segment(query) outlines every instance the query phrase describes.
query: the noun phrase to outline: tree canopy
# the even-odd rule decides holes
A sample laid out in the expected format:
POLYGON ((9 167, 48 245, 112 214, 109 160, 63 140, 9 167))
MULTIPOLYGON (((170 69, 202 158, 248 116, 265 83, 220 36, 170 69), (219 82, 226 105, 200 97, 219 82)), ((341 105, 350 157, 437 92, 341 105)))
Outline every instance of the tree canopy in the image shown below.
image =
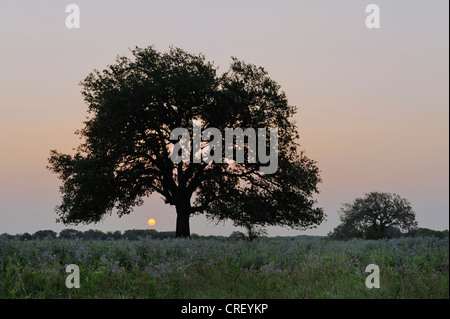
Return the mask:
MULTIPOLYGON (((279 225, 302 229, 314 227, 324 220, 323 210, 315 206, 314 194, 318 192, 317 184, 321 181, 315 161, 309 159, 299 147, 297 128, 292 118, 297 108, 288 104, 287 97, 278 84, 270 78, 264 69, 233 58, 229 70, 222 74, 201 54, 195 55, 178 48, 172 48, 167 52, 158 52, 154 47, 136 48, 131 51, 134 59, 118 56, 115 63, 102 71, 95 70, 81 82, 83 96, 88 106, 89 117, 77 133, 84 140, 73 155, 51 151, 48 168, 58 175, 63 183, 61 187, 62 202, 56 209, 60 221, 66 224, 95 223, 114 211, 120 215, 129 214, 135 206, 142 205, 144 198, 155 192, 161 195, 165 203, 175 206, 177 214, 176 236, 190 236, 189 217, 195 214, 206 213, 209 218, 217 220, 231 219, 238 225, 279 225), (194 162, 194 153, 190 152, 190 161, 176 163, 169 157, 175 142, 169 137, 175 128, 187 128, 192 135, 193 120, 201 120, 202 129, 213 127, 223 132, 226 128, 276 128, 278 133, 277 154, 277 171, 272 174, 265 174, 258 169, 266 163, 259 160, 249 161, 249 150, 248 136, 244 145, 245 161, 241 163, 194 162)), ((208 142, 202 141, 202 150, 208 142)), ((266 140, 269 149, 273 145, 266 140)), ((221 151, 224 159, 226 150, 221 151)))
POLYGON ((340 211, 340 218, 341 224, 336 227, 329 235, 336 238, 343 238, 362 237, 374 239, 384 237, 395 237, 412 231, 417 228, 417 223, 415 219, 415 214, 409 201, 396 194, 377 192, 372 192, 365 195, 365 197, 356 199, 351 203, 344 203, 340 211))

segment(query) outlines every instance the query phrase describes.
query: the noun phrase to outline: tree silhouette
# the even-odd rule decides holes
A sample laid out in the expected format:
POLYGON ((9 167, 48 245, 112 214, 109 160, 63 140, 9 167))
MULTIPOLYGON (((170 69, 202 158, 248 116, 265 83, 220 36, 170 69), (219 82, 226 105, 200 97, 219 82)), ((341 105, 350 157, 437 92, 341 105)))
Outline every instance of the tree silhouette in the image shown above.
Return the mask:
MULTIPOLYGON (((320 181, 319 172, 315 162, 306 157, 295 142, 299 137, 292 117, 297 109, 288 104, 286 96, 277 83, 270 79, 264 69, 232 58, 230 69, 222 75, 217 75, 217 69, 201 55, 194 55, 178 48, 171 48, 167 53, 160 53, 152 47, 136 48, 132 52, 134 60, 122 56, 102 72, 95 70, 81 82, 83 96, 88 106, 89 117, 84 123, 85 127, 77 132, 84 140, 73 156, 51 151, 48 168, 58 174, 63 183, 60 189, 63 195, 61 205, 57 206, 58 220, 66 224, 98 222, 106 215, 116 211, 120 216, 130 213, 135 206, 143 204, 143 198, 155 192, 160 194, 165 202, 176 207, 176 237, 190 236, 189 219, 193 214, 205 213, 212 219, 229 219, 247 224, 249 220, 256 225, 285 225, 302 229, 319 224, 324 218, 323 209, 314 207, 313 194, 318 192, 317 185, 320 181), (202 130, 209 127, 217 128, 222 132, 227 128, 278 128, 278 168, 274 174, 265 174, 259 170, 266 162, 249 160, 249 144, 247 139, 244 144, 245 161, 241 163, 195 162, 191 143, 190 162, 174 163, 169 155, 175 142, 169 138, 175 128, 187 128, 192 136, 194 119, 201 119, 202 130), (249 210, 249 202, 265 209, 249 210)), ((207 143, 203 141, 201 146, 205 151, 207 143)), ((267 138, 267 147, 273 147, 267 138)), ((235 144, 232 151, 239 151, 235 144)), ((221 150, 224 159, 226 149, 221 150)))
POLYGON ((363 237, 375 239, 383 237, 395 237, 402 233, 406 233, 414 230, 417 226, 415 215, 410 203, 405 199, 396 194, 376 192, 367 193, 364 198, 356 198, 353 203, 347 203, 343 204, 340 213, 341 224, 336 227, 329 235, 336 238, 340 238, 363 237))
POLYGON ((56 239, 57 237, 57 233, 52 230, 38 230, 40 231, 36 231, 32 236, 33 239, 39 239, 37 240, 48 239, 56 239))

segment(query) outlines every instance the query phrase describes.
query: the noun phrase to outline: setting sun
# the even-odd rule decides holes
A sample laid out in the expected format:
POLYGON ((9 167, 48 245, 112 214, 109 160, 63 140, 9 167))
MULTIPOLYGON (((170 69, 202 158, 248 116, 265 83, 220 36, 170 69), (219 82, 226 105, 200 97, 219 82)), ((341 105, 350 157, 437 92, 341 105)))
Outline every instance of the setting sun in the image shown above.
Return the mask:
POLYGON ((152 218, 148 220, 148 225, 150 226, 154 226, 156 223, 156 221, 152 218))

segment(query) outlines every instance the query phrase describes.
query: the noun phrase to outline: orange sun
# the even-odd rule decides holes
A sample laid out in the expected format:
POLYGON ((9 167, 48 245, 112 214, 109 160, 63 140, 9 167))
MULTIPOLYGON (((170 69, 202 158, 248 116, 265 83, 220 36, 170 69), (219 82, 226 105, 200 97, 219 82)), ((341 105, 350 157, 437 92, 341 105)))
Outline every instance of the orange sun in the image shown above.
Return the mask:
POLYGON ((150 226, 154 226, 156 223, 155 219, 152 218, 148 220, 148 225, 150 226))

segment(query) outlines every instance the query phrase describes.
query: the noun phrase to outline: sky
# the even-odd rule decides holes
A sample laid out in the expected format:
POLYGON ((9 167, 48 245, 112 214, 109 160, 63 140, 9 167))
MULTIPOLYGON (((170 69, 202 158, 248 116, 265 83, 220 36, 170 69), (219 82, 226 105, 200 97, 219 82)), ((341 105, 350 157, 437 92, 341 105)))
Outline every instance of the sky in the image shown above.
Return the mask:
MULTIPOLYGON (((174 206, 165 205, 157 194, 151 196, 131 214, 123 217, 107 216, 101 223, 82 226, 66 226, 56 223, 55 206, 61 202, 60 180, 46 168, 50 150, 73 154, 80 141, 74 132, 83 127, 87 108, 81 96, 79 82, 95 69, 101 70, 114 63, 117 55, 131 56, 129 48, 153 45, 160 51, 167 51, 172 44, 194 54, 201 53, 223 72, 228 69, 232 56, 265 68, 286 94, 290 104, 299 107, 295 118, 300 134, 300 145, 308 157, 317 161, 323 182, 319 186, 320 193, 315 197, 327 215, 327 220, 314 229, 303 231, 268 226, 269 236, 325 235, 339 224, 338 211, 343 204, 372 191, 396 193, 410 201, 420 227, 442 230, 449 228, 449 62, 449 4, 447 0, 419 1, 405 0, 387 1, 381 0, 255 1, 249 0, 209 1, 203 0, 129 1, 49 1, 2 0, 0 4, 0 233, 31 233, 43 229, 60 230, 68 228, 108 231, 149 228, 146 222, 150 217, 156 220, 155 230, 174 231, 176 216, 174 206), (80 7, 80 29, 67 29, 65 7, 73 2, 80 7), (366 28, 366 6, 373 3, 380 7, 380 28, 366 28)), ((191 218, 191 232, 203 235, 228 235, 237 228, 228 222, 215 225, 201 216, 191 218)))

